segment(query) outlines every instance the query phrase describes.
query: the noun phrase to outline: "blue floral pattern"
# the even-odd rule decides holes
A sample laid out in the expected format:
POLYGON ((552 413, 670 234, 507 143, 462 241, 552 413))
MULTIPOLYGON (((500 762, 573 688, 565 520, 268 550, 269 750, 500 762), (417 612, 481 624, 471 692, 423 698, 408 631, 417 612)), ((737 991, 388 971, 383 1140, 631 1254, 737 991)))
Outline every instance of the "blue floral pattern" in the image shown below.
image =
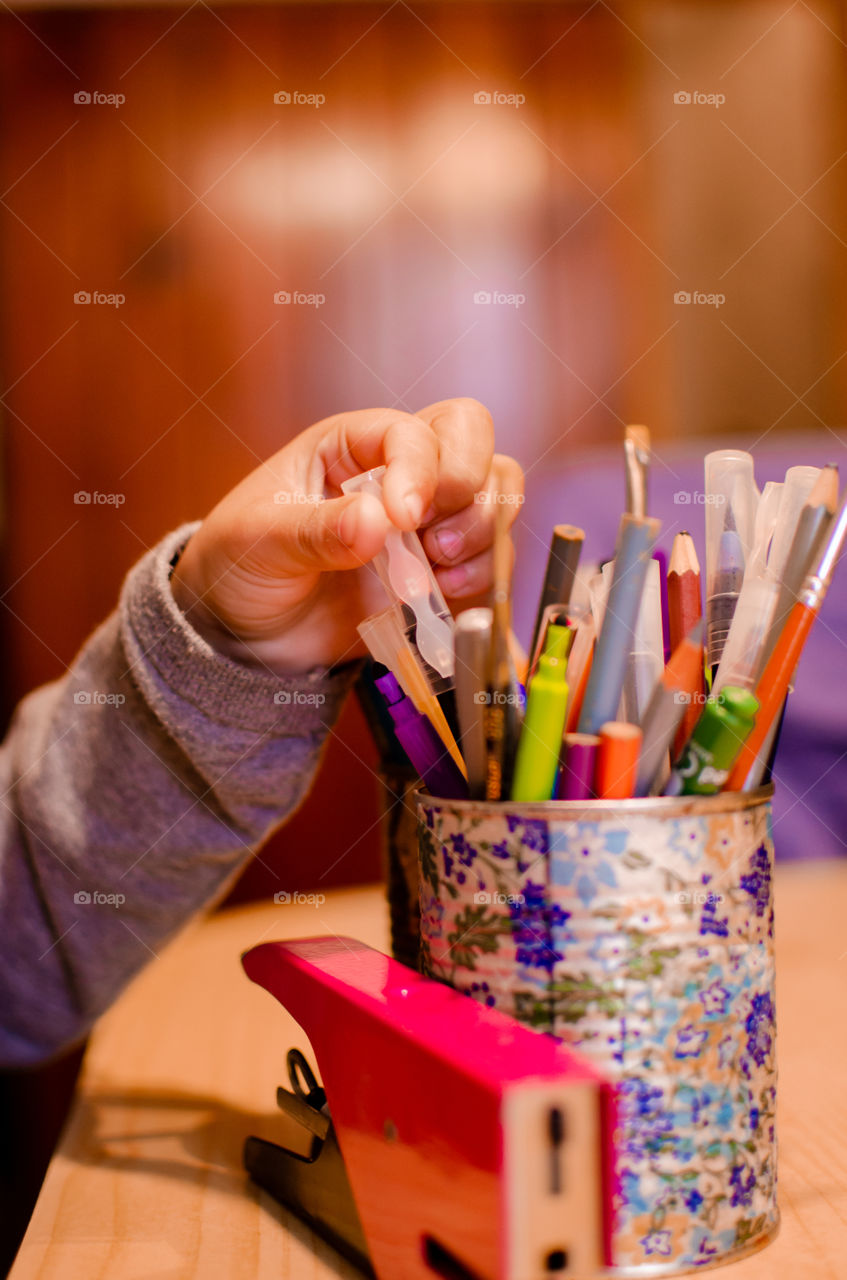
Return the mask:
POLYGON ((613 1243, 615 1268, 686 1270, 732 1259, 773 1235, 777 1224, 775 1142, 775 1038, 773 982, 772 844, 768 806, 682 817, 641 814, 577 822, 510 811, 507 806, 440 807, 421 800, 421 897, 423 970, 541 1031, 552 1031, 590 1056, 618 1082, 619 1111, 617 1220, 613 1243))

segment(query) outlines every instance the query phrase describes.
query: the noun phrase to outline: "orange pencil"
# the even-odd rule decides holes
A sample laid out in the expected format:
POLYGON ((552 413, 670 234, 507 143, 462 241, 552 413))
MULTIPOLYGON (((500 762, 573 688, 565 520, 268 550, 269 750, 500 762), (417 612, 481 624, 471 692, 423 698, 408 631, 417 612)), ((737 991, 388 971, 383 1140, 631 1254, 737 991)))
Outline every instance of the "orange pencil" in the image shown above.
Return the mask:
POLYGON ((824 550, 814 571, 808 575, 755 690, 760 706, 754 728, 745 742, 723 790, 748 790, 758 785, 767 763, 760 758, 760 753, 786 696, 805 642, 823 603, 836 562, 847 537, 847 499, 845 499, 824 550))
POLYGON ((634 795, 642 737, 641 731, 637 726, 627 723, 614 721, 604 723, 599 732, 600 743, 598 747, 594 788, 597 799, 627 799, 634 795))
MULTIPOLYGON (((670 648, 672 654, 693 629, 702 616, 700 568, 692 536, 687 532, 680 532, 674 537, 667 577, 670 648)), ((699 683, 674 738, 672 749, 673 759, 678 756, 689 739, 702 710, 705 693, 705 670, 701 670, 699 683)))

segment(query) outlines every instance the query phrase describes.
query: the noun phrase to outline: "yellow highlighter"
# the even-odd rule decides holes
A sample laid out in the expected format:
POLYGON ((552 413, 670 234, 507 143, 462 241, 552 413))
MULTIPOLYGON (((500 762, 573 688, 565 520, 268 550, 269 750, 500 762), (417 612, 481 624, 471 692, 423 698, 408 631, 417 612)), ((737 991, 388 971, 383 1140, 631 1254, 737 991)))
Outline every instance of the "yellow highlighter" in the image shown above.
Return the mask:
POLYGON ((552 625, 548 627, 544 649, 529 687, 526 711, 517 750, 511 795, 513 801, 539 802, 549 800, 554 796, 568 700, 568 687, 565 676, 568 656, 574 633, 567 627, 552 625))

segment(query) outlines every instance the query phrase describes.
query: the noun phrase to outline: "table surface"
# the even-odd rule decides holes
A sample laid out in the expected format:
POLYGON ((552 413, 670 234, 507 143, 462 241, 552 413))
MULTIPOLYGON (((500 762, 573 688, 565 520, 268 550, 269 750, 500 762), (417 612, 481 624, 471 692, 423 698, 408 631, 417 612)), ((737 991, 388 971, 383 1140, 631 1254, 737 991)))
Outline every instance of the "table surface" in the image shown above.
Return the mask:
MULTIPOLYGON (((309 1048, 303 1033, 269 994, 245 979, 238 955, 261 941, 331 933, 354 936, 386 951, 388 926, 381 888, 370 887, 331 893, 324 904, 261 904, 222 912, 191 926, 138 978, 100 1023, 92 1039, 70 1120, 51 1165, 10 1280, 285 1280, 360 1280, 358 1273, 246 1178, 241 1165, 241 1146, 248 1133, 280 1140, 274 1089, 285 1080, 285 1054, 294 1045, 309 1048)), ((763 1251, 719 1271, 730 1280, 847 1278, 847 1105, 844 1100, 847 1051, 847 865, 823 863, 780 866, 776 877, 779 1055, 779 1198, 783 1223, 777 1240, 763 1251)))

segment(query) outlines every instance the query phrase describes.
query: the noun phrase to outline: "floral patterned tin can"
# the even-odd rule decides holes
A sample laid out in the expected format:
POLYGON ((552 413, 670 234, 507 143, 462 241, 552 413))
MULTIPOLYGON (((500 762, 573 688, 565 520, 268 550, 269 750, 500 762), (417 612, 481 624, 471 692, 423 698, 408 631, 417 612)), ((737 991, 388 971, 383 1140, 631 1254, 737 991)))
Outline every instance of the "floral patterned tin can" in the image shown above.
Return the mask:
POLYGON ((590 1057, 618 1082, 620 1126, 617 1142, 618 1197, 612 1275, 669 1275, 736 1260, 771 1240, 777 1231, 775 1105, 776 1087, 772 875, 771 787, 752 792, 700 797, 530 804, 452 802, 418 795, 421 908, 421 967, 426 972, 541 1031, 551 1031, 590 1057))

